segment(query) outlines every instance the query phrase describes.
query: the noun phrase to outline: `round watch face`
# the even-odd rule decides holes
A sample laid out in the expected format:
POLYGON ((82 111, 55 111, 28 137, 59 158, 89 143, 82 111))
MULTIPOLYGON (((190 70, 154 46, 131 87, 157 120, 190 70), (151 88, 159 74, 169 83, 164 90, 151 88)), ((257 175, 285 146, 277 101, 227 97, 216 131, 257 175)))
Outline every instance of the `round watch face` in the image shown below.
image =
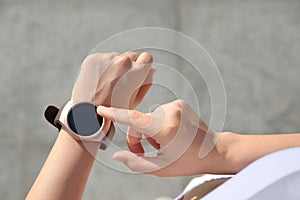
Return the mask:
POLYGON ((95 134, 102 126, 103 122, 103 118, 97 114, 97 108, 95 105, 88 103, 80 103, 71 108, 68 114, 67 119, 68 124, 71 130, 80 136, 89 136, 95 134))

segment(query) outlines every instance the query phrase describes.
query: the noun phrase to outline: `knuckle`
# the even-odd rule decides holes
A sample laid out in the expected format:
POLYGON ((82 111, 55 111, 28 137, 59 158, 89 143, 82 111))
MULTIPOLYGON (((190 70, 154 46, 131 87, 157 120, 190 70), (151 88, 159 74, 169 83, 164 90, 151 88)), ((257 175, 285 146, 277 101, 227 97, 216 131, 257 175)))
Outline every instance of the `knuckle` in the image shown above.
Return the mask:
POLYGON ((182 108, 179 106, 173 106, 170 110, 170 115, 173 121, 177 123, 180 122, 182 115, 182 108))
POLYGON ((121 57, 117 59, 114 63, 116 66, 123 68, 130 68, 131 66, 131 59, 127 56, 121 56, 121 57))
POLYGON ((143 56, 146 57, 148 62, 151 63, 153 60, 153 56, 148 52, 143 52, 143 56))
POLYGON ((105 54, 100 53, 96 53, 94 54, 88 55, 83 62, 81 68, 93 68, 97 66, 98 66, 98 64, 104 61, 105 55, 105 54))
POLYGON ((177 99, 176 101, 175 99, 175 103, 179 106, 184 106, 188 104, 184 101, 186 100, 181 99, 177 99))
POLYGON ((138 54, 136 52, 132 51, 127 51, 129 52, 124 53, 124 55, 133 55, 137 56, 138 54))
POLYGON ((138 112, 134 110, 129 110, 129 116, 131 120, 136 120, 140 118, 141 117, 139 112, 138 112))
POLYGON ((180 117, 182 112, 181 108, 178 106, 176 106, 173 110, 173 112, 176 117, 180 117))
POLYGON ((112 52, 110 53, 99 53, 91 54, 86 57, 83 62, 82 67, 87 68, 94 66, 102 62, 103 64, 108 62, 112 60, 117 56, 120 54, 116 52, 112 52))
POLYGON ((170 133, 176 134, 179 128, 179 123, 177 121, 173 121, 175 122, 168 124, 167 129, 170 133))
POLYGON ((134 126, 137 126, 141 128, 147 126, 149 126, 151 122, 151 118, 150 120, 149 116, 148 116, 143 113, 138 112, 140 111, 130 110, 129 113, 129 118, 131 122, 134 126))
POLYGON ((91 54, 86 57, 87 60, 90 60, 99 59, 100 56, 101 58, 102 54, 100 53, 93 53, 95 54, 91 54))
POLYGON ((98 61, 101 56, 102 55, 96 54, 90 54, 92 55, 88 55, 83 62, 83 65, 81 66, 89 66, 94 63, 98 61))
POLYGON ((110 61, 114 60, 118 55, 119 57, 119 53, 117 52, 110 52, 112 53, 108 53, 107 56, 107 60, 110 61))

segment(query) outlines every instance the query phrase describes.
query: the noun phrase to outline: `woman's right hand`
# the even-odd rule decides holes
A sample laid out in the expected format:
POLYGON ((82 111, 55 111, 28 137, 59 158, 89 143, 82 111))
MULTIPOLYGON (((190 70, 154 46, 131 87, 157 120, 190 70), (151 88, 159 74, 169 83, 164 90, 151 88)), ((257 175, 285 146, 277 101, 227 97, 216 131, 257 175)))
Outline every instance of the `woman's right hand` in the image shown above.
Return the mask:
POLYGON ((226 173, 226 161, 223 154, 222 146, 217 139, 218 135, 209 128, 190 107, 184 100, 177 100, 172 102, 162 105, 153 112, 149 113, 142 113, 135 110, 128 110, 124 109, 110 108, 99 106, 97 110, 99 115, 116 122, 129 126, 127 136, 127 142, 130 151, 121 151, 114 154, 114 159, 123 163, 133 171, 150 174, 163 177, 190 175, 205 173, 226 173), (158 150, 157 155, 153 157, 148 157, 144 155, 144 149, 141 142, 143 134, 152 146, 158 150), (202 143, 207 135, 210 141, 211 150, 204 158, 199 158, 202 143))

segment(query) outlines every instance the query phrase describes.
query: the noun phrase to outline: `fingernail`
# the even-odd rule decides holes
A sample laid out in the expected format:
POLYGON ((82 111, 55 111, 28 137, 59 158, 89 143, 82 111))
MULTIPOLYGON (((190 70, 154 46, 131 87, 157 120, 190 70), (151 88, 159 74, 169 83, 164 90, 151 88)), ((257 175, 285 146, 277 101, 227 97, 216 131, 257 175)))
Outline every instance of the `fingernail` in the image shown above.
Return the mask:
POLYGON ((101 105, 97 107, 97 111, 98 113, 104 110, 107 110, 108 108, 104 106, 101 106, 101 105))

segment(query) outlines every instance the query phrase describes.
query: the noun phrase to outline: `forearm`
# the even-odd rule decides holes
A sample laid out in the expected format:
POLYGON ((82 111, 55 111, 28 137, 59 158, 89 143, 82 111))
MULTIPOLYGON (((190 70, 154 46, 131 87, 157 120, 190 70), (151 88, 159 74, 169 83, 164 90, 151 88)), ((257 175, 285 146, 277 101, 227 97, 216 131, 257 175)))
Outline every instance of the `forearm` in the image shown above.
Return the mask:
POLYGON ((80 142, 75 141, 69 134, 62 130, 61 130, 55 143, 41 171, 27 196, 27 199, 81 199, 87 180, 94 162, 94 158, 99 148, 100 143, 89 143, 84 145, 88 145, 89 150, 80 142))
POLYGON ((222 145, 224 150, 223 152, 228 164, 231 171, 230 173, 236 173, 238 172, 252 162, 263 156, 283 149, 295 147, 300 147, 300 134, 287 134, 265 135, 242 135, 231 133, 223 133, 219 140, 223 143, 222 145))

